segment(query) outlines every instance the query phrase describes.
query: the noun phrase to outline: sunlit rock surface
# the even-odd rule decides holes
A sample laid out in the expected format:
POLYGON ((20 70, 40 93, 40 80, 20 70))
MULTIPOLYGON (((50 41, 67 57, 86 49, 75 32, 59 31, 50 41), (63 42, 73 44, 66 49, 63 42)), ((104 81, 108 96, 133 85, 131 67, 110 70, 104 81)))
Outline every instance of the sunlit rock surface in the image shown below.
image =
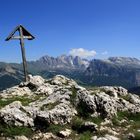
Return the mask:
POLYGON ((58 75, 51 79, 43 79, 42 77, 29 75, 29 81, 5 90, 0 93, 0 131, 1 139, 6 137, 10 139, 20 139, 19 136, 23 135, 22 139, 36 140, 67 139, 75 139, 80 140, 82 138, 94 140, 117 140, 130 137, 130 132, 134 138, 140 136, 140 96, 132 94, 122 87, 108 87, 110 86, 91 88, 85 88, 79 85, 73 80, 61 75, 58 75))

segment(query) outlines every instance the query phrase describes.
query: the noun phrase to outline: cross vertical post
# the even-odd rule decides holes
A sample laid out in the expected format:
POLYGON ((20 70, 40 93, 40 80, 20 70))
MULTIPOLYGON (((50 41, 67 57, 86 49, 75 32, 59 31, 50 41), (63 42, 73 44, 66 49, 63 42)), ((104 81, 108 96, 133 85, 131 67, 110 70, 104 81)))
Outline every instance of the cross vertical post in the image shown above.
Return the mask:
POLYGON ((19 28, 20 40, 21 50, 22 54, 23 66, 25 78, 25 82, 29 81, 28 80, 28 75, 27 68, 27 64, 25 54, 24 41, 23 36, 23 32, 21 27, 19 28))

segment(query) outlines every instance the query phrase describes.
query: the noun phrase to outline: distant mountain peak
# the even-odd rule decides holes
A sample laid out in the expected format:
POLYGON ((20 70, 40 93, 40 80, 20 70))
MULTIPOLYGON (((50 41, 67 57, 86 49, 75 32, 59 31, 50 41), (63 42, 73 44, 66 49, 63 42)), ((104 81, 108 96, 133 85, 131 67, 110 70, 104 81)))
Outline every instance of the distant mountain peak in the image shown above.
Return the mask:
POLYGON ((108 59, 112 61, 123 60, 135 62, 133 61, 140 61, 139 59, 131 57, 109 57, 108 59))
POLYGON ((46 66, 56 68, 64 68, 75 69, 79 68, 86 69, 89 65, 89 61, 85 59, 83 59, 78 56, 67 55, 63 54, 63 55, 56 57, 51 57, 47 55, 46 55, 42 57, 38 60, 36 60, 40 63, 45 65, 46 66))
POLYGON ((108 60, 114 63, 124 65, 140 65, 140 60, 136 58, 126 57, 109 57, 108 60))

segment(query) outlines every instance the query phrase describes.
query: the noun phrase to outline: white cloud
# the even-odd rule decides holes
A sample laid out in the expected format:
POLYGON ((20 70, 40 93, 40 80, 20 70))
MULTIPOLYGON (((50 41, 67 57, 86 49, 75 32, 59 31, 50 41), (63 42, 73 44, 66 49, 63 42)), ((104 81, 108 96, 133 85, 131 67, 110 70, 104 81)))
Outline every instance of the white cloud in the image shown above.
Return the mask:
POLYGON ((71 49, 69 53, 70 55, 77 56, 84 58, 93 57, 97 54, 96 51, 92 50, 88 50, 81 48, 74 48, 76 49, 71 49))
POLYGON ((107 55, 108 53, 108 51, 105 51, 100 54, 104 55, 107 55))

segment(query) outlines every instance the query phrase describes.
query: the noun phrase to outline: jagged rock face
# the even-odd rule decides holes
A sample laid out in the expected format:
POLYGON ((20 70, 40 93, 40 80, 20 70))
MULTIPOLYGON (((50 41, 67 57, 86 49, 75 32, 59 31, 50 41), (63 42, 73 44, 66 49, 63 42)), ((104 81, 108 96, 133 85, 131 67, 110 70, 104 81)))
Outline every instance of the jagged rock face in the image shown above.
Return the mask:
POLYGON ((71 56, 61 55, 63 56, 60 56, 56 58, 48 56, 44 56, 40 58, 40 59, 33 63, 37 65, 38 64, 42 67, 40 68, 44 70, 49 69, 79 69, 81 68, 86 69, 88 67, 89 63, 89 61, 85 59, 81 59, 80 57, 76 56, 77 57, 71 56))
MULTIPOLYGON (((113 117, 117 116, 117 113, 126 111, 130 113, 135 114, 140 113, 140 97, 132 94, 122 87, 112 87, 108 86, 100 87, 92 89, 87 89, 78 85, 75 81, 64 76, 58 75, 51 79, 46 80, 39 76, 33 76, 29 75, 29 81, 8 89, 0 92, 1 101, 6 102, 5 106, 0 104, 0 122, 1 122, 7 125, 16 126, 24 126, 38 129, 42 131, 51 125, 59 125, 63 126, 68 125, 73 125, 74 118, 78 117, 86 120, 79 126, 78 130, 82 131, 86 129, 92 132, 96 132, 103 130, 104 125, 110 124, 111 126, 113 117), (101 123, 101 126, 89 120, 95 119, 93 118, 101 118, 106 121, 101 123)), ((113 139, 113 136, 107 135, 103 138, 94 137, 94 139, 113 139)), ((35 136, 39 138, 46 136, 56 138, 51 135, 45 134, 47 135, 40 134, 40 136, 35 136)), ((114 132, 114 130, 109 130, 107 125, 107 130, 114 135, 118 135, 118 132, 114 132)), ((120 123, 127 122, 127 120, 124 120, 120 123)), ((64 135, 65 131, 61 131, 64 135)))

